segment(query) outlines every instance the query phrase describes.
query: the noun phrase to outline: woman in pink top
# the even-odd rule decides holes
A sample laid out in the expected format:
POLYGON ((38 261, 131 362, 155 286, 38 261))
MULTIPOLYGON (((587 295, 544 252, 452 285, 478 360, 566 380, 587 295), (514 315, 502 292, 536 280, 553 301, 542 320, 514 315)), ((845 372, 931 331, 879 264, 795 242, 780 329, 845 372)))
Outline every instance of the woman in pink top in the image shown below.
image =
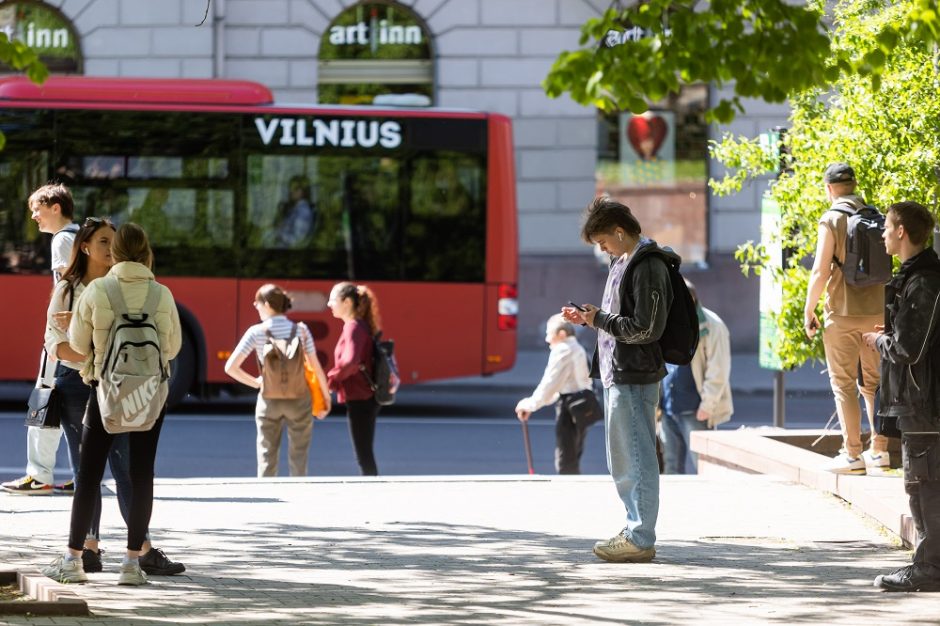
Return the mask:
POLYGON ((327 303, 335 317, 343 321, 343 328, 334 351, 334 364, 327 374, 329 389, 337 392, 337 401, 346 403, 350 433, 362 475, 374 476, 378 474, 373 448, 376 419, 379 410, 370 381, 373 376, 373 336, 381 330, 378 303, 372 291, 364 286, 345 282, 334 285, 327 303))

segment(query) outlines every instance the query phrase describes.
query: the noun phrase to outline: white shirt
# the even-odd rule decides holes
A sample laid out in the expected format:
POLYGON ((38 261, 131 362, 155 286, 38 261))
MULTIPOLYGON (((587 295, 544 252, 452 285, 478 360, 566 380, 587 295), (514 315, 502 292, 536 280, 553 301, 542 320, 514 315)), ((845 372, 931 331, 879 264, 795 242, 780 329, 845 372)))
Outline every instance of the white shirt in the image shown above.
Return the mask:
POLYGON ((54 285, 59 282, 61 276, 70 263, 72 250, 76 235, 77 230, 73 224, 69 224, 63 229, 54 234, 51 244, 51 268, 53 275, 54 285))
POLYGON ((574 393, 586 389, 591 389, 592 385, 589 375, 587 357, 584 350, 574 337, 567 337, 564 341, 558 342, 550 347, 550 356, 541 380, 539 384, 531 396, 525 398, 518 403, 517 408, 527 411, 533 412, 556 401, 560 394, 574 393))

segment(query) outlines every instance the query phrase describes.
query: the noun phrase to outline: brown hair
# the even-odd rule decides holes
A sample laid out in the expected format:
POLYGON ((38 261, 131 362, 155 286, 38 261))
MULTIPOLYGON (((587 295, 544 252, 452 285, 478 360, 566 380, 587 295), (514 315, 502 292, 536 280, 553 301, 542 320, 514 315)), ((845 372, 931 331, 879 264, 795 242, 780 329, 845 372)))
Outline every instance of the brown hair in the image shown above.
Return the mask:
POLYGON ((255 297, 255 301, 268 304, 277 314, 284 314, 292 307, 292 298, 280 287, 274 284, 269 283, 261 286, 257 291, 255 297))
POLYGON ((79 283, 81 282, 88 270, 88 255, 81 253, 81 246, 92 239, 95 233, 103 227, 109 227, 115 231, 115 227, 108 219, 87 218, 77 233, 73 244, 70 263, 60 279, 67 281, 70 297, 79 283))
POLYGON ((41 186, 37 189, 29 196, 28 204, 31 209, 34 204, 49 206, 56 204, 60 205, 61 215, 65 218, 72 219, 74 212, 74 204, 71 192, 64 184, 58 183, 53 184, 52 183, 41 186))
POLYGON ((111 252, 115 263, 128 261, 140 263, 149 269, 153 270, 153 255, 146 232, 138 224, 127 222, 118 228, 112 241, 111 252))
POLYGON ((582 239, 589 244, 593 244, 593 237, 598 234, 611 233, 618 227, 622 228, 629 235, 639 237, 641 233, 641 226, 629 207, 606 196, 599 196, 593 200, 586 210, 586 217, 581 233, 582 239))
POLYGON ((368 324, 373 335, 381 331, 381 319, 377 299, 373 291, 365 285, 356 285, 349 282, 340 283, 334 287, 337 291, 337 296, 341 299, 350 299, 353 304, 353 311, 356 318, 364 321, 368 324))
POLYGON ((887 211, 894 214, 896 222, 904 227, 913 245, 922 245, 926 242, 934 227, 935 223, 934 217, 926 207, 914 201, 904 201, 891 205, 887 211))

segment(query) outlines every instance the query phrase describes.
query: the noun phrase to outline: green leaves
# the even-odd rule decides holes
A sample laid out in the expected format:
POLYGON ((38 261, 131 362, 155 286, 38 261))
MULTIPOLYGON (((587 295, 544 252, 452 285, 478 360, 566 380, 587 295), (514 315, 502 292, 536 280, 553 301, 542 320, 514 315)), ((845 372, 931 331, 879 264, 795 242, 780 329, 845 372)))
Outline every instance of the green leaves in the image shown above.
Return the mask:
POLYGON ((622 109, 638 110, 638 100, 654 102, 670 94, 677 94, 683 84, 707 82, 719 86, 734 85, 734 98, 719 103, 710 115, 712 120, 726 122, 732 119, 742 97, 760 97, 772 101, 783 101, 788 94, 827 82, 829 46, 821 14, 815 7, 791 6, 781 0, 712 1, 705 7, 691 0, 649 0, 633 7, 608 10, 601 18, 587 21, 582 30, 582 45, 597 46, 610 31, 642 34, 610 48, 561 53, 543 84, 548 94, 554 98, 567 91, 577 101, 587 105, 598 100, 609 100, 622 109))
MULTIPOLYGON (((921 0, 908 0, 896 3, 883 0, 842 3, 836 8, 833 53, 838 73, 827 89, 813 88, 790 95, 792 111, 785 147, 791 152, 790 172, 774 181, 770 192, 782 209, 780 243, 792 252, 786 268, 771 263, 752 242, 741 246, 736 254, 744 272, 770 272, 781 279, 784 308, 773 320, 781 340, 775 348, 785 367, 797 366, 809 359, 822 359, 823 349, 819 339, 808 340, 802 330, 802 313, 810 261, 815 252, 817 220, 828 207, 821 178, 827 164, 845 160, 855 168, 865 200, 883 209, 896 201, 915 200, 937 209, 940 187, 940 134, 940 92, 933 46, 903 30, 909 16, 921 0), (866 79, 851 69, 867 65, 866 79), (884 54, 882 64, 873 50, 874 45, 884 54), (889 54, 880 46, 895 43, 889 54)), ((711 146, 711 154, 729 170, 723 179, 709 182, 716 194, 732 193, 771 170, 761 156, 762 148, 754 139, 726 137, 711 146)))
POLYGON ((32 81, 40 83, 48 77, 48 71, 33 50, 28 47, 22 41, 16 40, 10 41, 5 33, 0 33, 0 62, 1 62, 16 70, 24 70, 32 81))
POLYGON ((830 17, 823 13, 826 3, 813 1, 797 4, 781 0, 711 0, 703 3, 692 0, 648 0, 627 8, 613 8, 582 26, 581 51, 561 53, 542 85, 552 98, 569 91, 574 100, 586 105, 602 100, 619 109, 638 110, 637 99, 655 102, 671 94, 678 94, 681 86, 703 82, 734 89, 732 100, 719 102, 709 116, 713 121, 729 122, 740 109, 741 98, 760 98, 773 103, 812 89, 825 90, 841 78, 863 76, 878 90, 882 71, 898 47, 916 41, 929 46, 940 44, 940 19, 935 0, 909 0, 892 4, 875 0, 841 0, 830 17), (610 48, 602 46, 609 32, 641 34, 610 48), (866 30, 849 33, 842 27, 841 19, 866 20, 866 30))
MULTIPOLYGON (((35 53, 22 42, 17 40, 10 41, 5 33, 0 32, 0 62, 16 70, 23 70, 31 81, 40 84, 45 81, 48 76, 48 70, 35 53)), ((0 131, 0 151, 5 145, 5 137, 0 131)))

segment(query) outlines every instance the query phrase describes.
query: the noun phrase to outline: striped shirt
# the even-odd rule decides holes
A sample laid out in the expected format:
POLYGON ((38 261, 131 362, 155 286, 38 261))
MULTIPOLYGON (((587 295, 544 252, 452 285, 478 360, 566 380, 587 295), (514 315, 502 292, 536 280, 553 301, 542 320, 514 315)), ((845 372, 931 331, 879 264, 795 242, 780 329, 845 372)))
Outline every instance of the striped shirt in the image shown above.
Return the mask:
MULTIPOLYGON (((266 331, 270 330, 275 339, 286 339, 290 337, 292 328, 294 323, 284 315, 276 315, 268 319, 252 326, 247 330, 235 348, 234 355, 247 356, 253 349, 259 360, 263 360, 263 348, 267 340, 266 331)), ((304 323, 297 322, 297 333, 301 340, 305 354, 316 359, 315 343, 310 332, 304 323)))

